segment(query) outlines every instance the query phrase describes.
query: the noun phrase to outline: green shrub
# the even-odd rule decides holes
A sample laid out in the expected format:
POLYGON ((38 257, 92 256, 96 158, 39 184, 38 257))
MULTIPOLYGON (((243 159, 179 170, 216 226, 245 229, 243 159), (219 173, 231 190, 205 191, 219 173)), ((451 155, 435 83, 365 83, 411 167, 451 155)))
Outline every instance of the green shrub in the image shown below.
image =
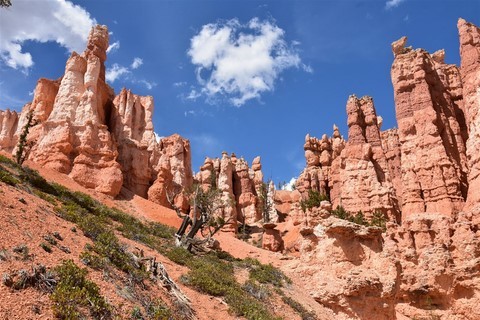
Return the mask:
POLYGON ((200 291, 215 296, 222 296, 226 295, 229 289, 233 287, 239 287, 235 279, 233 271, 233 265, 226 263, 219 259, 208 254, 200 259, 195 259, 188 263, 188 265, 191 269, 184 278, 184 281, 188 284, 196 288, 200 291))
POLYGON ((43 241, 40 245, 40 247, 46 251, 46 252, 51 253, 52 251, 52 249, 50 245, 44 242, 43 241))
POLYGON ((82 252, 80 255, 80 260, 86 265, 96 270, 101 270, 105 268, 107 264, 104 259, 103 259, 99 256, 91 252, 87 251, 86 252, 82 252))
POLYGON ((5 156, 0 154, 0 163, 10 165, 8 166, 14 167, 18 167, 18 165, 14 162, 16 161, 14 161, 9 158, 5 156))
POLYGON ((384 232, 386 229, 386 222, 387 220, 384 214, 380 211, 375 211, 372 217, 370 225, 373 226, 380 227, 384 232))
POLYGON ((96 319, 107 319, 111 318, 111 307, 100 294, 98 286, 94 283, 86 278, 87 270, 79 268, 72 260, 67 260, 53 270, 57 275, 59 279, 58 283, 53 293, 50 297, 53 303, 53 311, 55 316, 60 319, 75 319, 86 318, 85 310, 88 310, 91 316, 96 319))
POLYGON ((193 254, 191 253, 186 249, 182 247, 174 247, 169 250, 165 252, 165 257, 166 255, 169 259, 177 264, 182 265, 187 265, 191 262, 193 258, 193 254))
POLYGON ((284 282, 291 283, 291 280, 282 273, 281 271, 270 264, 266 265, 260 263, 257 259, 247 258, 243 261, 250 270, 250 279, 255 280, 261 283, 268 283, 278 287, 282 287, 284 282))
POLYGON ((13 176, 10 172, 0 167, 0 181, 12 186, 15 186, 21 182, 13 176))
POLYGON ((277 317, 272 316, 265 306, 260 302, 254 298, 247 295, 241 290, 235 288, 231 288, 225 298, 226 301, 231 308, 234 313, 238 316, 242 316, 250 320, 279 320, 283 318, 277 317))
POLYGON ((307 311, 300 303, 296 301, 291 298, 284 295, 282 295, 282 301, 288 305, 293 309, 301 316, 302 320, 317 320, 316 315, 312 312, 307 311))
POLYGON ((319 207, 322 200, 323 201, 329 201, 329 200, 328 196, 324 194, 320 194, 318 191, 312 190, 311 189, 308 191, 308 195, 307 199, 302 200, 299 202, 304 213, 307 209, 311 209, 315 207, 319 207))

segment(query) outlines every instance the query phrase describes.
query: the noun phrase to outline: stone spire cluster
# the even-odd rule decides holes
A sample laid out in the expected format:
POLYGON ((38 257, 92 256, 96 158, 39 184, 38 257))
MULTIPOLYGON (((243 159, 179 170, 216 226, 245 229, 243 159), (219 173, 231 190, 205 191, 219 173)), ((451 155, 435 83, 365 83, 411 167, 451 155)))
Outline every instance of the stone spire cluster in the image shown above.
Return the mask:
MULTIPOLYGON (((25 105, 20 115, 10 111, 0 111, 0 149, 9 152, 13 151, 29 111, 33 113, 39 124, 32 128, 29 139, 35 141, 29 159, 46 167, 68 175, 81 185, 115 197, 124 188, 136 194, 164 205, 168 205, 165 195, 165 189, 175 184, 185 188, 193 184, 189 142, 178 135, 164 138, 157 142, 155 137, 152 119, 154 105, 152 96, 143 97, 134 94, 129 90, 123 89, 116 97, 113 90, 105 81, 105 64, 109 39, 107 26, 96 25, 90 32, 85 51, 81 54, 73 52, 67 61, 64 75, 58 80, 39 79, 35 89, 33 101, 25 105)), ((183 207, 188 207, 186 200, 180 200, 183 207)))
POLYGON ((377 116, 372 97, 359 98, 352 96, 347 100, 348 140, 343 142, 337 129, 331 139, 324 135, 321 140, 307 136, 304 147, 307 166, 297 181, 297 189, 306 196, 308 190, 312 189, 329 196, 334 207, 340 205, 350 212, 363 211, 367 216, 379 210, 398 222, 418 213, 431 212, 450 217, 462 210, 465 205, 472 206, 480 202, 480 115, 480 33, 477 27, 460 18, 458 25, 460 40, 461 68, 444 62, 445 51, 441 50, 431 54, 424 50, 406 47, 406 36, 391 44, 394 58, 391 72, 395 101, 398 128, 381 132, 381 118, 377 116))

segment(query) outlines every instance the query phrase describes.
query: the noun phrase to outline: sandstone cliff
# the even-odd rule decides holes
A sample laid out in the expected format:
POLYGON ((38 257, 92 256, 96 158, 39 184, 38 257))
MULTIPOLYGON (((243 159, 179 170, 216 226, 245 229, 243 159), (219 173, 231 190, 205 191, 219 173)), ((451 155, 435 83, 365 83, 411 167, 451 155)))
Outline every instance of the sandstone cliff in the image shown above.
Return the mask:
MULTIPOLYGON (((91 31, 88 38, 86 50, 81 54, 73 52, 67 62, 64 75, 58 80, 39 79, 35 89, 33 101, 25 105, 20 115, 9 111, 0 111, 0 149, 13 153, 21 131, 25 124, 28 113, 32 111, 38 124, 32 128, 28 138, 35 143, 29 159, 42 165, 68 175, 83 186, 115 197, 123 187, 141 196, 163 205, 169 205, 165 197, 166 188, 175 184, 181 186, 182 190, 192 184, 192 178, 189 142, 177 135, 165 138, 158 143, 155 137, 152 119, 153 113, 153 98, 139 96, 124 88, 116 97, 113 90, 105 81, 105 63, 109 39, 107 26, 95 26, 91 31)), ((186 199, 180 200, 183 209, 187 211, 189 205, 186 199)))

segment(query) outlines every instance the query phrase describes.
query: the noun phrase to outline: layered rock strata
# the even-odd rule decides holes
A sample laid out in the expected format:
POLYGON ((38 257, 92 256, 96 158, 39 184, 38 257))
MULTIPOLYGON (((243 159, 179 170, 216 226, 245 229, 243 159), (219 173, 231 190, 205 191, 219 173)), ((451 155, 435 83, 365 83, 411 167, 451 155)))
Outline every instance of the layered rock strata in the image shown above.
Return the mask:
MULTIPOLYGON (((35 142, 29 159, 50 168, 66 174, 82 185, 112 196, 117 195, 123 187, 139 195, 150 199, 163 205, 169 205, 166 196, 166 187, 179 186, 181 191, 193 183, 189 141, 176 135, 165 138, 158 143, 155 137, 152 120, 153 108, 153 98, 135 95, 131 91, 124 89, 115 98, 113 90, 105 81, 105 61, 107 57, 106 51, 108 47, 108 29, 104 26, 95 26, 91 31, 88 38, 86 50, 80 55, 73 51, 67 62, 64 75, 58 80, 39 79, 35 89, 33 101, 25 105, 20 115, 9 111, 0 111, 0 149, 13 153, 19 136, 27 120, 27 116, 31 111, 38 124, 31 128, 28 140, 35 142)), ((179 196, 178 202, 184 210, 188 210, 188 200, 179 196)))
POLYGON ((0 150, 4 150, 8 152, 12 151, 16 143, 16 139, 14 139, 14 135, 17 129, 19 117, 16 111, 11 111, 7 109, 6 111, 0 110, 0 150))
POLYGON ((469 171, 468 176, 468 182, 469 186, 467 200, 467 205, 469 209, 480 202, 480 127, 480 28, 459 18, 458 25, 460 40, 460 44, 461 66, 460 70, 463 87, 463 94, 465 118, 468 129, 468 139, 466 143, 466 152, 468 160, 469 171))
POLYGON ((407 39, 403 38, 392 45, 395 58, 391 72, 395 100, 399 139, 401 151, 401 163, 403 202, 402 211, 404 219, 412 214, 423 212, 437 212, 448 216, 462 209, 466 197, 467 187, 467 169, 464 134, 465 130, 465 121, 462 115, 463 103, 458 88, 462 86, 457 68, 453 65, 445 65, 442 52, 432 55, 421 49, 414 50, 404 46, 407 39))
POLYGON ((324 135, 320 140, 307 135, 304 147, 307 165, 297 181, 297 188, 305 199, 310 189, 328 195, 334 207, 341 205, 348 211, 354 212, 361 210, 365 213, 381 211, 397 222, 423 212, 434 212, 449 217, 461 211, 466 202, 469 208, 480 202, 480 176, 479 137, 480 73, 480 33, 477 27, 460 19, 458 25, 460 37, 461 68, 444 62, 445 52, 441 50, 431 54, 422 49, 406 48, 406 36, 391 44, 395 59, 391 71, 398 128, 381 132, 381 122, 377 116, 371 98, 350 97, 347 104, 349 134, 347 143, 338 138, 335 148, 333 139, 324 135))
MULTIPOLYGON (((260 157, 257 157, 253 160, 251 169, 243 158, 238 159, 233 153, 230 157, 225 151, 220 158, 212 159, 207 157, 204 162, 195 178, 205 191, 213 187, 218 188, 222 193, 222 201, 226 204, 223 215, 225 221, 229 221, 232 229, 238 224, 251 224, 262 219, 262 215, 263 211, 261 195, 268 196, 268 186, 264 185, 263 180, 263 175, 260 157)), ((272 219, 276 218, 272 212, 272 219)), ((270 199, 264 200, 274 202, 270 199)))

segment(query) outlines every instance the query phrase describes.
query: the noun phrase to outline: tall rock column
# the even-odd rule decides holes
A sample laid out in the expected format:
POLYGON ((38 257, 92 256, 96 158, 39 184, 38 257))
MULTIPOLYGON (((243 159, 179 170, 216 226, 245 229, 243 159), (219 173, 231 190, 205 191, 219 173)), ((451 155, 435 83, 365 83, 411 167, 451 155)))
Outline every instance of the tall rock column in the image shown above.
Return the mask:
POLYGON ((105 70, 106 50, 108 46, 108 31, 106 27, 98 25, 91 30, 88 40, 87 48, 81 56, 74 52, 67 62, 64 75, 60 83, 50 115, 42 125, 42 130, 38 142, 32 151, 33 160, 45 166, 67 174, 80 184, 88 188, 92 188, 103 193, 114 196, 118 194, 122 186, 123 181, 120 165, 116 162, 117 150, 108 129, 106 116, 110 113, 113 96, 113 91, 105 82, 105 70))
POLYGON ((16 142, 14 138, 14 134, 17 129, 19 119, 18 114, 14 111, 7 110, 4 111, 0 110, 0 150, 3 150, 10 153, 15 146, 16 142))
POLYGON ((386 159, 381 142, 378 120, 372 98, 367 96, 361 98, 351 95, 347 102, 348 128, 348 140, 340 155, 336 160, 339 166, 333 186, 336 197, 332 198, 332 203, 334 207, 341 205, 348 211, 355 213, 361 210, 368 217, 376 211, 380 211, 389 216, 390 220, 398 219, 398 211, 395 193, 390 178, 386 159))
POLYGON ((223 217, 227 224, 224 230, 229 231, 236 232, 237 222, 237 212, 236 208, 234 204, 235 198, 233 191, 233 174, 234 166, 230 158, 226 152, 223 152, 220 161, 220 170, 219 170, 217 186, 222 193, 221 198, 225 205, 223 209, 223 217))
POLYGON ((455 101, 458 84, 449 85, 445 80, 445 71, 452 72, 453 66, 446 66, 440 57, 433 58, 427 51, 420 49, 414 50, 405 47, 406 38, 404 37, 391 45, 395 58, 391 71, 392 82, 394 89, 399 141, 401 146, 401 162, 403 198, 402 220, 415 213, 430 212, 435 212, 448 216, 457 212, 462 209, 466 195, 467 185, 466 176, 465 149, 462 134, 465 130, 462 126, 465 122, 457 118, 461 113, 461 104, 455 101))
POLYGON ((469 186, 467 200, 467 208, 480 203, 480 29, 474 25, 459 18, 458 25, 460 40, 461 70, 461 74, 463 85, 463 94, 465 114, 469 135, 466 144, 466 150, 469 168, 468 180, 469 186))
POLYGON ((121 164, 123 173, 124 187, 143 197, 147 198, 147 192, 153 181, 153 159, 152 154, 157 143, 155 139, 152 120, 153 106, 153 96, 142 97, 134 94, 129 90, 123 89, 114 99, 111 120, 112 133, 118 145, 118 156, 117 161, 121 164))
POLYGON ((233 191, 235 196, 237 212, 237 219, 245 223, 250 224, 255 222, 261 218, 261 213, 257 211, 257 200, 254 182, 250 177, 248 165, 244 159, 241 158, 236 161, 233 174, 233 191))
POLYGON ((188 198, 181 193, 193 185, 193 176, 191 166, 191 152, 189 140, 182 138, 179 134, 174 134, 160 140, 157 151, 160 155, 158 162, 154 169, 158 174, 153 184, 148 191, 148 199, 165 206, 170 206, 166 198, 166 192, 174 191, 179 195, 176 199, 176 205, 187 213, 190 206, 188 198))

